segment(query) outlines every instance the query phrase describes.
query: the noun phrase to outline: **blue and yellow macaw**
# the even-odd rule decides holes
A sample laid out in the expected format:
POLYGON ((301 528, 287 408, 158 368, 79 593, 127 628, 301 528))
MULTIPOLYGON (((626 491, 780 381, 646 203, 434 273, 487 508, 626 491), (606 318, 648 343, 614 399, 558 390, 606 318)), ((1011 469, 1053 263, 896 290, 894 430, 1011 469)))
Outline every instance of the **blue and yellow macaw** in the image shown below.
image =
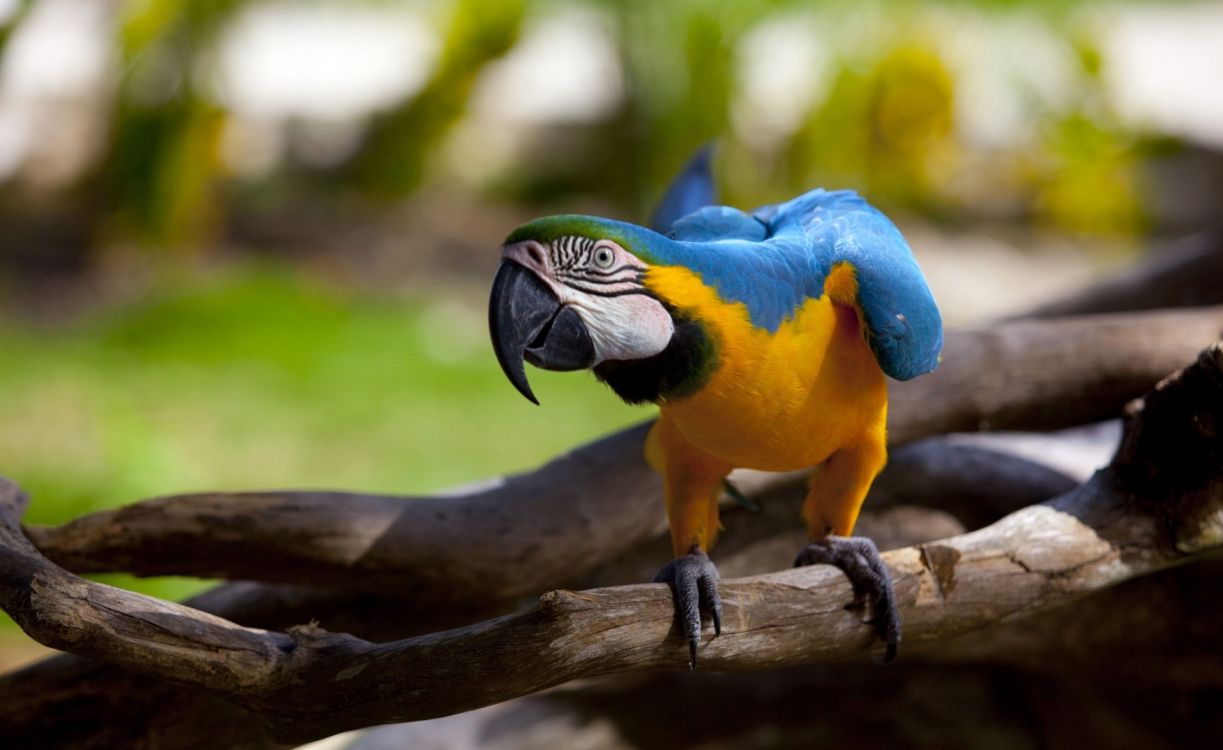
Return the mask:
POLYGON ((716 634, 722 628, 717 569, 706 555, 719 532, 718 500, 730 470, 741 467, 780 472, 815 466, 803 509, 811 542, 799 555, 795 565, 825 563, 840 566, 871 607, 871 618, 886 643, 888 660, 894 655, 901 632, 889 573, 871 540, 850 536, 869 487, 886 461, 887 376, 903 381, 934 370, 939 361, 943 335, 939 311, 910 249, 893 223, 852 191, 813 190, 790 201, 745 212, 713 203, 708 153, 700 152, 667 192, 653 223, 659 231, 608 219, 571 215, 545 217, 520 226, 506 239, 490 302, 490 329, 501 368, 521 393, 538 404, 526 379, 523 361, 552 370, 590 369, 628 403, 657 403, 660 416, 646 439, 645 458, 663 476, 666 507, 675 555, 655 579, 672 585, 694 667, 703 609, 710 609, 716 634))

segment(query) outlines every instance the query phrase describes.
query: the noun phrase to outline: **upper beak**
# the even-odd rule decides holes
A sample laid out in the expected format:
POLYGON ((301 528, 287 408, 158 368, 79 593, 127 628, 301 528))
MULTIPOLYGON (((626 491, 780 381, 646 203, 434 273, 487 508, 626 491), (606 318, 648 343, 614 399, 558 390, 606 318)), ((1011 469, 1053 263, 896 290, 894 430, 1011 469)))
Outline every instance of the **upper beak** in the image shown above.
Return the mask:
POLYGON ((529 400, 538 404, 526 378, 523 359, 542 369, 565 371, 589 368, 595 363, 596 354, 590 336, 576 311, 567 306, 563 306, 549 287, 536 273, 511 260, 503 260, 493 283, 489 307, 489 320, 492 343, 501 368, 513 385, 529 400))

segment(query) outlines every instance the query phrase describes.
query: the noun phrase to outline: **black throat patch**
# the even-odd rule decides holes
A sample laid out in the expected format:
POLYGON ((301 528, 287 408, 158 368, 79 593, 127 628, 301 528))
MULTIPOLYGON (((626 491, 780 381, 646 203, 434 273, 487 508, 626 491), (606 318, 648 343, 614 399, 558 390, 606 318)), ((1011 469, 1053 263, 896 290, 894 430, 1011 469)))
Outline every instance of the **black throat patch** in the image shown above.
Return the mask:
POLYGON ((619 360, 605 361, 593 368, 593 373, 627 403, 636 404, 647 402, 656 403, 665 398, 679 398, 696 392, 707 381, 715 366, 717 358, 715 342, 701 323, 680 316, 676 311, 670 309, 675 327, 673 336, 663 351, 651 357, 637 360, 619 360))

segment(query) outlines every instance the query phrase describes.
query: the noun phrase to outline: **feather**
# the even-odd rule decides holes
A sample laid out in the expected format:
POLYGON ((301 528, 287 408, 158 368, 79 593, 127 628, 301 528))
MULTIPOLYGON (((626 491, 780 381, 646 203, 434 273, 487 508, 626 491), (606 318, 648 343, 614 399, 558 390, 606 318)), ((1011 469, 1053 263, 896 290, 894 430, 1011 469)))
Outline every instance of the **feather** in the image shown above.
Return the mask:
POLYGON ((677 220, 703 207, 714 204, 716 200, 716 190, 711 167, 712 153, 713 149, 712 144, 706 144, 692 156, 678 175, 674 178, 661 199, 650 221, 650 227, 661 233, 667 233, 677 220))
POLYGON ((891 377, 904 381, 935 369, 942 343, 941 315, 912 252, 894 224, 852 191, 813 190, 786 203, 759 208, 749 214, 722 207, 706 207, 674 224, 672 235, 678 242, 666 244, 654 242, 650 250, 654 263, 683 266, 697 272, 725 301, 744 303, 752 323, 774 333, 783 322, 793 318, 807 300, 822 297, 833 267, 843 264, 853 271, 857 299, 836 301, 856 303, 866 325, 868 338, 881 368, 891 377))

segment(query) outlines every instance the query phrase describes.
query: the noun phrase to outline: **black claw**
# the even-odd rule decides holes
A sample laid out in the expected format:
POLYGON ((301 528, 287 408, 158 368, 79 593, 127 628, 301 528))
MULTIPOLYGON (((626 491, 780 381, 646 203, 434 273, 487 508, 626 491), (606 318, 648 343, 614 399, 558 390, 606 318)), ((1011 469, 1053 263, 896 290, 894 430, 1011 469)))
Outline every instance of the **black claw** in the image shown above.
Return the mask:
POLYGON ((711 562, 703 569, 697 582, 701 602, 707 603, 715 629, 715 635, 721 635, 722 605, 718 589, 718 572, 711 562))
POLYGON ((722 605, 718 591, 719 576, 716 567, 702 551, 696 548, 688 555, 676 558, 663 566, 653 580, 671 585, 682 632, 688 642, 690 655, 689 665, 691 670, 696 668, 701 629, 701 613, 705 608, 710 611, 716 635, 721 635, 722 605))
POLYGON ((889 663, 894 660, 896 655, 898 646, 897 642, 887 642, 884 655, 882 658, 882 663, 889 663))
POLYGON ((869 612, 866 622, 873 626, 885 644, 884 663, 892 661, 895 657, 901 636, 901 625, 890 573, 873 542, 865 537, 831 537, 809 545, 795 559, 795 567, 817 564, 828 564, 838 567, 845 573, 853 588, 855 598, 849 607, 858 608, 867 607, 869 612))

